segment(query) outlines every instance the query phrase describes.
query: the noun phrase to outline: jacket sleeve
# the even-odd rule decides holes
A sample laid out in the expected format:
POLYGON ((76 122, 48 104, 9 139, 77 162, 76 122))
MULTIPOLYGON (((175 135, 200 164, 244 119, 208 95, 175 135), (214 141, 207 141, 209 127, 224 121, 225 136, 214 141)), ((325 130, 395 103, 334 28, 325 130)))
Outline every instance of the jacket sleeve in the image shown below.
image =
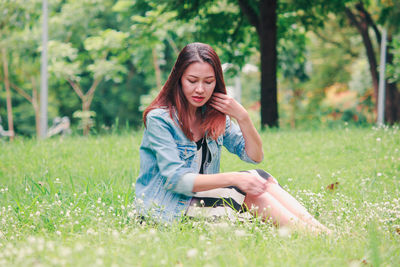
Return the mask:
POLYGON ((225 132, 223 136, 223 144, 227 149, 230 152, 237 155, 242 160, 250 163, 257 164, 260 162, 257 162, 251 159, 247 154, 245 150, 245 141, 241 131, 238 125, 232 121, 231 120, 229 116, 226 116, 226 125, 225 132))
POLYGON ((161 176, 166 178, 164 186, 166 189, 189 196, 195 195, 192 191, 195 179, 197 174, 193 173, 192 169, 185 167, 185 162, 180 158, 178 148, 175 139, 173 138, 171 126, 172 120, 168 120, 161 116, 152 115, 149 112, 146 122, 146 133, 148 137, 150 147, 155 154, 158 166, 161 176))

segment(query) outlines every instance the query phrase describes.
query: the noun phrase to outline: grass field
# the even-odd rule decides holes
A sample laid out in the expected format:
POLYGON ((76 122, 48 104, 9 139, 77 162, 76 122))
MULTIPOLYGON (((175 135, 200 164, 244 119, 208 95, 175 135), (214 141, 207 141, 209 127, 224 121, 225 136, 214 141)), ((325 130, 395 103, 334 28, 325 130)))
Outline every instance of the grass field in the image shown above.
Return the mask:
MULTIPOLYGON (((0 140, 0 266, 380 266, 400 266, 400 128, 360 129, 343 127, 343 129, 311 131, 268 131, 263 133, 265 159, 257 168, 263 168, 275 176, 282 186, 302 202, 314 216, 335 231, 332 236, 317 236, 310 233, 280 230, 260 222, 242 223, 221 222, 216 224, 205 222, 187 222, 169 226, 137 223, 133 201, 135 196, 134 183, 139 171, 139 157, 138 150, 141 139, 141 132, 109 136, 56 138, 40 142, 20 139, 11 144, 0 140), (333 191, 326 187, 338 181, 333 191)), ((224 151, 221 171, 233 171, 255 168, 224 151)))

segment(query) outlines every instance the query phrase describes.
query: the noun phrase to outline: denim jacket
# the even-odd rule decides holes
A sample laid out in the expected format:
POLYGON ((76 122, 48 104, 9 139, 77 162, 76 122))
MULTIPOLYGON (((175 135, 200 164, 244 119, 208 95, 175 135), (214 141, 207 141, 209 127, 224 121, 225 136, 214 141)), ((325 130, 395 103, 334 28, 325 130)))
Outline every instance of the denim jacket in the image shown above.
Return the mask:
MULTIPOLYGON (((139 176, 136 182, 136 205, 140 214, 146 216, 150 216, 159 221, 170 222, 181 217, 186 212, 191 199, 195 194, 192 190, 199 168, 197 158, 198 156, 196 143, 188 139, 179 126, 176 114, 173 121, 168 110, 159 108, 149 112, 147 116, 146 124, 140 149, 140 171, 139 176)), ((221 146, 224 145, 228 151, 237 155, 246 162, 255 163, 245 152, 245 142, 239 127, 226 116, 226 126, 225 133, 214 140, 207 136, 206 140, 211 156, 211 160, 205 165, 204 174, 214 174, 219 172, 221 151, 221 146)))

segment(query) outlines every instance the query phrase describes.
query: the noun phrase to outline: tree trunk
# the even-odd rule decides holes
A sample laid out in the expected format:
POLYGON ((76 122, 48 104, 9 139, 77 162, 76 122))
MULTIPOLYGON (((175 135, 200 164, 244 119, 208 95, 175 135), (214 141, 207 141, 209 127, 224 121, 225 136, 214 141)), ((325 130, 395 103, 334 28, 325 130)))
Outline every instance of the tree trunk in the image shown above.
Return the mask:
POLYGON ((90 104, 88 101, 88 99, 86 95, 84 99, 82 99, 82 118, 83 135, 87 136, 89 134, 90 130, 90 117, 89 112, 90 108, 90 104))
MULTIPOLYGON (((371 15, 365 10, 362 2, 359 2, 356 7, 360 13, 359 15, 359 19, 355 16, 349 8, 345 9, 346 14, 352 23, 357 29, 361 35, 363 40, 367 55, 374 89, 375 107, 375 111, 377 110, 378 88, 378 76, 377 63, 371 40, 369 34, 369 26, 372 27, 376 35, 379 44, 381 40, 381 35, 376 25, 372 20, 371 15)), ((385 122, 392 124, 400 121, 400 93, 397 87, 396 83, 391 83, 386 80, 385 114, 385 122)), ((387 60, 386 64, 392 64, 393 60, 393 55, 388 48, 387 53, 387 60)), ((388 38, 389 45, 391 41, 391 34, 388 38)))
POLYGON ((368 22, 366 18, 366 14, 362 13, 359 17, 359 19, 355 16, 353 12, 348 8, 346 8, 346 15, 350 20, 352 24, 356 27, 362 38, 369 64, 370 72, 372 80, 374 90, 375 112, 377 109, 378 90, 379 84, 379 76, 377 68, 378 67, 373 46, 371 39, 369 35, 369 26, 368 22))
POLYGON ((260 41, 261 65, 261 123, 263 128, 266 124, 270 127, 279 127, 278 118, 277 89, 277 79, 276 75, 277 63, 277 52, 276 48, 277 42, 277 16, 276 12, 277 8, 277 0, 261 0, 259 4, 260 15, 259 24, 259 29, 258 33, 260 41))
POLYGON ((32 83, 32 105, 34 109, 35 115, 36 133, 37 138, 39 138, 40 134, 40 109, 38 97, 36 85, 34 78, 31 79, 32 83))
MULTIPOLYGON (((385 122, 389 124, 392 124, 400 122, 400 93, 395 82, 391 83, 388 81, 386 81, 386 86, 385 111, 385 122)), ((387 60, 386 64, 389 65, 393 63, 393 55, 390 50, 391 49, 387 49, 387 60)), ((391 35, 388 35, 388 44, 390 44, 392 40, 392 39, 391 35)))
POLYGON ((5 86, 6 92, 7 115, 8 121, 8 130, 11 134, 10 139, 12 142, 14 138, 14 127, 13 123, 12 104, 11 93, 9 79, 8 67, 7 54, 6 48, 3 47, 2 52, 3 63, 4 79, 5 86))

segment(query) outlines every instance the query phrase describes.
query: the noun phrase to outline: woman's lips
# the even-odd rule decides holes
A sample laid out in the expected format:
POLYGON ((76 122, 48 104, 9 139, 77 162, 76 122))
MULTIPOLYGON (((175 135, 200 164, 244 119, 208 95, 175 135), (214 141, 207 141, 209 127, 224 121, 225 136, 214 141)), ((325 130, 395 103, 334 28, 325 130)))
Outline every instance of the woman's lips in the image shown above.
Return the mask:
POLYGON ((202 102, 204 99, 204 97, 193 96, 192 99, 196 102, 202 102))

